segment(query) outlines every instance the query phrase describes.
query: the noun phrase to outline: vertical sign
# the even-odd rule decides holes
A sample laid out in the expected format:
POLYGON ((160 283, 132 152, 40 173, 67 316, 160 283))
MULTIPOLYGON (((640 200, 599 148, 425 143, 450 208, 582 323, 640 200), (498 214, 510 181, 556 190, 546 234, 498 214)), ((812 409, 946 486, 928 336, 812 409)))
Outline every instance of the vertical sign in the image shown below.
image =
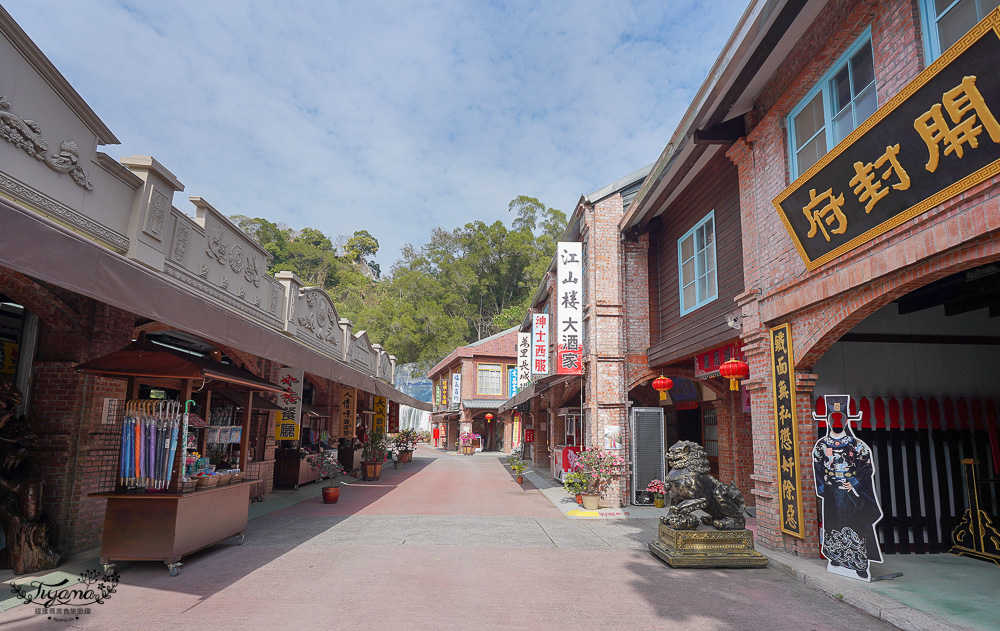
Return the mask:
POLYGON ((583 374, 582 351, 582 310, 581 297, 582 257, 582 242, 558 242, 557 247, 558 259, 557 286, 556 369, 557 374, 583 374))
POLYGON ((518 384, 517 388, 519 392, 531 382, 531 333, 527 332, 519 332, 518 337, 518 346, 517 350, 518 356, 518 384))
POLYGON ((304 375, 303 370, 289 367, 280 367, 278 374, 279 383, 284 387, 284 392, 278 397, 278 403, 282 408, 282 420, 276 429, 276 440, 298 439, 302 400, 303 381, 304 375))
POLYGON ((514 396, 517 392, 518 374, 518 369, 517 365, 512 367, 508 367, 508 379, 507 377, 508 390, 506 396, 508 399, 514 396))
POLYGON ((531 355, 532 366, 531 370, 533 375, 547 375, 549 372, 549 315, 542 313, 533 314, 532 349, 531 355))
POLYGON ((388 433, 397 433, 400 431, 399 424, 399 416, 400 404, 391 401, 389 402, 388 425, 388 433))
POLYGON ((357 392, 355 388, 342 387, 340 405, 341 427, 340 436, 344 438, 353 438, 355 435, 355 427, 357 392))
POLYGON ((512 433, 511 446, 512 450, 517 448, 520 444, 521 420, 520 411, 515 410, 512 415, 512 433))
POLYGON ((440 403, 444 406, 448 406, 449 400, 448 394, 449 380, 447 377, 441 377, 441 396, 440 403))
POLYGON ((387 428, 388 406, 387 397, 375 396, 373 408, 374 413, 372 434, 382 434, 386 433, 387 428))
POLYGON ((452 376, 452 397, 451 401, 452 405, 457 407, 461 402, 461 372, 455 372, 452 376))
POLYGON ((804 538, 804 530, 802 522, 802 506, 795 394, 793 351, 790 325, 786 323, 770 330, 772 357, 772 367, 776 450, 781 531, 798 538, 804 538))

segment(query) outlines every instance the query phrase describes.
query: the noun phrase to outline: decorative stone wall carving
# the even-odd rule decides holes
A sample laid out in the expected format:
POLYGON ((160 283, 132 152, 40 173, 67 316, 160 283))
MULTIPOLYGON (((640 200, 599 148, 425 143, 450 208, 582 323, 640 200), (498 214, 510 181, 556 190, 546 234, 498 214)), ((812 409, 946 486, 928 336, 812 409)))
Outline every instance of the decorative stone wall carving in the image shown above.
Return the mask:
POLYGON ((176 228, 173 245, 173 259, 178 262, 183 262, 185 259, 190 239, 190 228, 179 223, 176 228))
POLYGON ((93 190, 93 186, 79 162, 79 149, 74 140, 62 141, 58 153, 49 155, 47 142, 42 135, 41 128, 35 121, 23 118, 7 111, 11 106, 5 95, 0 97, 0 137, 24 151, 30 156, 46 164, 49 168, 58 173, 68 173, 73 179, 75 183, 89 191, 93 190))
POLYGON ((168 197, 155 188, 152 190, 149 210, 146 219, 146 224, 144 232, 158 239, 162 239, 161 235, 165 219, 169 211, 170 201, 168 197))

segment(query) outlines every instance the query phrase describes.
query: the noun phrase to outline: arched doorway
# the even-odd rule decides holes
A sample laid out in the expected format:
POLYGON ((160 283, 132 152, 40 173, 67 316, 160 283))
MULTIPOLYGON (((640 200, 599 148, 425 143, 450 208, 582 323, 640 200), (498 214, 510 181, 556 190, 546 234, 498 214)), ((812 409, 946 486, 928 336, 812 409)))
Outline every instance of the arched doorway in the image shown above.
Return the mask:
MULTIPOLYGON (((1000 264, 991 263, 949 275, 899 296, 870 314, 832 342, 820 341, 813 348, 829 346, 815 361, 812 371, 818 377, 813 392, 814 402, 826 394, 851 394, 863 418, 856 434, 871 446, 877 472, 875 483, 885 517, 876 528, 885 553, 946 552, 952 546, 951 535, 969 508, 962 461, 975 460, 980 479, 1000 476, 1000 382, 992 367, 1000 341, 1000 264)), ((984 484, 979 487, 980 509, 995 516, 1000 508, 1000 491, 995 484, 984 484)), ((818 427, 817 435, 824 436, 826 427, 818 427)))
POLYGON ((498 415, 495 411, 484 410, 480 412, 473 418, 472 427, 473 434, 479 435, 481 439, 482 451, 497 451, 502 449, 502 424, 498 415))

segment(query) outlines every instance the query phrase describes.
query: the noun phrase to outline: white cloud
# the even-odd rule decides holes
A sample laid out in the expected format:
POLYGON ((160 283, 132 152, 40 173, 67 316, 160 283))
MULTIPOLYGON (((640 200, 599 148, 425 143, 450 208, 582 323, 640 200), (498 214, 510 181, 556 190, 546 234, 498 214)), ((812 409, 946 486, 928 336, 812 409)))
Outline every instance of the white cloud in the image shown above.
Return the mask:
POLYGON ((118 136, 123 145, 103 149, 113 156, 154 155, 187 186, 174 204, 191 211, 183 195, 201 195, 225 213, 261 216, 297 228, 316 227, 332 238, 367 228, 382 244, 378 260, 386 270, 404 243, 424 244, 434 227, 452 228, 476 219, 509 223, 506 204, 519 193, 534 196, 550 206, 570 211, 578 198, 656 159, 745 7, 746 0, 527 3, 311 2, 278 3, 210 2, 48 2, 17 0, 4 3, 7 10, 118 136))

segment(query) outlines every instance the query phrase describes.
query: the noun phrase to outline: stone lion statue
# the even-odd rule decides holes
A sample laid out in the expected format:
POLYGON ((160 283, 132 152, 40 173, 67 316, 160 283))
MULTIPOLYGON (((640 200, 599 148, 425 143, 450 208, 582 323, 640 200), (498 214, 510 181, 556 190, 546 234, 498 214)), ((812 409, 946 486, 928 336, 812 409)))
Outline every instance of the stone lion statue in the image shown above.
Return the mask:
POLYGON ((667 459, 669 470, 666 481, 671 503, 669 514, 660 520, 679 530, 694 530, 702 523, 713 526, 720 530, 736 530, 745 528, 745 504, 741 492, 734 486, 719 481, 709 474, 710 466, 703 446, 690 441, 679 441, 668 450, 667 459), (709 515, 699 517, 693 514, 697 510, 703 511, 709 515))

